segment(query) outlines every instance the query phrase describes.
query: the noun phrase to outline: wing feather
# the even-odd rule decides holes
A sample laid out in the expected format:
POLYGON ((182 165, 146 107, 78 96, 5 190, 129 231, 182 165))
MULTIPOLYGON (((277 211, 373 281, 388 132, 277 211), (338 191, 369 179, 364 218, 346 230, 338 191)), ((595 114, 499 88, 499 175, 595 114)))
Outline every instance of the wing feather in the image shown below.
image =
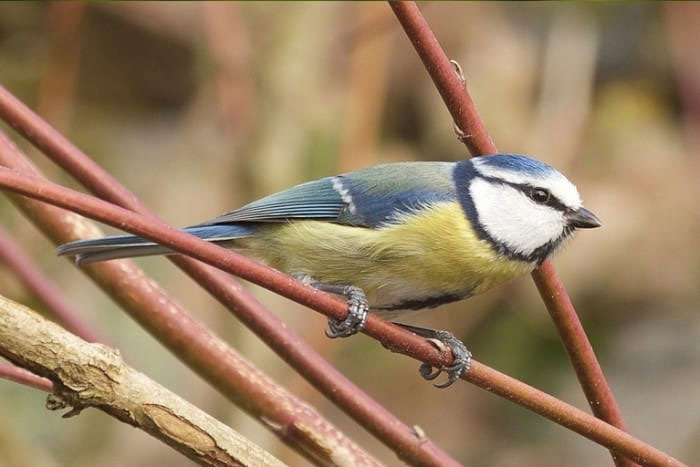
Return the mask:
POLYGON ((454 163, 438 162, 412 162, 381 165, 334 177, 329 177, 305 183, 260 199, 231 212, 222 215, 201 225, 222 224, 244 222, 279 222, 304 219, 326 221, 355 226, 376 227, 392 220, 397 214, 419 210, 434 202, 455 200, 456 196, 452 174, 454 163))
POLYGON ((337 219, 346 205, 341 196, 333 187, 332 177, 325 178, 305 183, 283 191, 260 199, 233 211, 222 215, 205 224, 214 224, 244 222, 278 222, 291 219, 306 219, 329 220, 337 219))

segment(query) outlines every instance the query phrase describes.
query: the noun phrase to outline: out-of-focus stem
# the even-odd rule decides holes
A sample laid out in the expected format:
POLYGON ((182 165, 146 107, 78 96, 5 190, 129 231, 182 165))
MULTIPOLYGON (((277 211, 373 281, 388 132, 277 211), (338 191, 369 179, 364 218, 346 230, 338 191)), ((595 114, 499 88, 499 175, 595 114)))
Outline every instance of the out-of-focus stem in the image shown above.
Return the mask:
MULTIPOLYGON (((312 407, 295 397, 259 370, 193 317, 130 261, 112 261, 87 267, 83 270, 138 322, 157 339, 225 396, 259 420, 282 440, 316 463, 326 465, 330 459, 340 459, 360 465, 378 465, 375 460, 325 419, 312 407)), ((75 213, 21 196, 11 196, 12 201, 50 238, 58 244, 84 238, 102 236, 101 232, 94 225, 75 213)), ((0 163, 40 179, 39 172, 0 130, 0 163)))
POLYGON ((0 378, 9 380, 50 393, 53 389, 53 383, 48 379, 33 373, 23 368, 10 364, 4 363, 0 363, 0 378))
MULTIPOLYGON (((463 142, 474 156, 497 153, 497 149, 490 136, 471 99, 465 85, 457 76, 450 61, 438 42, 435 36, 414 2, 395 2, 391 1, 390 5, 427 69, 455 122, 465 135, 463 142)), ((621 413, 567 293, 556 273, 550 261, 546 262, 531 274, 552 317, 571 360, 593 413, 600 418, 624 430, 625 426, 621 413)), ((632 465, 628 460, 621 459, 613 453, 613 459, 618 467, 632 465)))
MULTIPOLYGON (((312 288, 280 272, 257 263, 232 251, 210 243, 171 227, 151 217, 147 217, 95 198, 43 180, 0 167, 0 186, 11 191, 62 207, 159 243, 173 250, 193 257, 258 284, 334 318, 341 319, 347 315, 347 307, 344 301, 312 288)), ((683 466, 676 459, 609 424, 536 389, 473 361, 471 369, 462 378, 490 391, 504 396, 625 456, 645 464, 683 466)), ((451 351, 441 352, 425 340, 374 315, 369 314, 363 332, 378 339, 390 349, 414 357, 435 367, 448 367, 452 360, 451 351)))
POLYGON ((36 266, 17 243, 0 227, 0 261, 4 262, 18 278, 27 289, 37 297, 66 329, 89 342, 105 342, 105 340, 84 321, 67 301, 51 280, 46 277, 36 266))
MULTIPOLYGON (((173 261, 194 278, 232 312, 313 385, 407 462, 419 465, 454 465, 458 463, 430 440, 416 437, 413 430, 370 397, 322 358, 317 352, 262 305, 233 278, 225 274, 212 272, 210 268, 190 258, 176 256, 173 261)), ((88 157, 8 92, 0 85, 0 116, 24 134, 27 138, 96 194, 119 205, 156 219, 148 208, 129 191, 88 157)), ((369 456, 360 456, 361 449, 347 440, 343 440, 365 461, 369 456)), ((118 295, 129 292, 113 290, 118 295)), ((20 157, 15 153, 14 161, 20 157)), ((206 362, 205 367, 212 365, 206 362)))

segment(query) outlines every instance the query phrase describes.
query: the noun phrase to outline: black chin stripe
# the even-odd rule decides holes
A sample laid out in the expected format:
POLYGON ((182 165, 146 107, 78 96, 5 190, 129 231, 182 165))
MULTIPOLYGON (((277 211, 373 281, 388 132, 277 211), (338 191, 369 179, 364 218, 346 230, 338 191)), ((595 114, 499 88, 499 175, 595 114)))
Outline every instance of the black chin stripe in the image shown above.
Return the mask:
POLYGON ((542 264, 561 244, 575 229, 571 226, 567 225, 564 229, 561 235, 554 240, 547 243, 537 248, 529 255, 519 255, 528 259, 525 259, 530 262, 535 262, 538 266, 542 264))
MULTIPOLYGON (((514 251, 505 244, 493 238, 482 226, 469 191, 470 185, 475 178, 480 178, 490 182, 511 186, 523 192, 533 187, 525 184, 516 184, 492 177, 485 177, 476 170, 470 160, 465 160, 457 163, 453 172, 453 178, 457 191, 458 199, 471 226, 479 239, 487 241, 497 253, 510 259, 522 261, 539 265, 543 263, 575 229, 571 226, 566 226, 561 235, 555 239, 537 248, 529 254, 514 251)), ((563 212, 568 209, 557 199, 553 197, 550 206, 563 212)))
POLYGON ((425 308, 434 308, 440 305, 457 301, 458 301, 466 297, 462 295, 448 294, 442 294, 444 295, 435 296, 422 299, 408 300, 403 301, 397 304, 380 307, 375 307, 374 309, 383 311, 406 310, 419 310, 425 308))
POLYGON ((530 254, 525 254, 511 250, 508 246, 501 242, 496 241, 491 237, 487 235, 486 239, 498 253, 511 259, 531 263, 535 263, 539 266, 551 255, 574 230, 572 226, 567 226, 559 237, 542 245, 534 250, 530 254))

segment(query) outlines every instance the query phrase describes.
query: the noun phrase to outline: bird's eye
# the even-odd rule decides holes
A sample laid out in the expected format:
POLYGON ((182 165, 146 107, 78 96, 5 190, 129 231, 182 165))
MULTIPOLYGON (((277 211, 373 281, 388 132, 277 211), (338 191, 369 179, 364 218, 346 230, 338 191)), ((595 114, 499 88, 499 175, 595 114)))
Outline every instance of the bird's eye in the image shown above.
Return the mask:
POLYGON ((538 203, 543 204, 547 203, 551 199, 551 195, 549 191, 543 188, 531 188, 529 195, 531 199, 538 203))

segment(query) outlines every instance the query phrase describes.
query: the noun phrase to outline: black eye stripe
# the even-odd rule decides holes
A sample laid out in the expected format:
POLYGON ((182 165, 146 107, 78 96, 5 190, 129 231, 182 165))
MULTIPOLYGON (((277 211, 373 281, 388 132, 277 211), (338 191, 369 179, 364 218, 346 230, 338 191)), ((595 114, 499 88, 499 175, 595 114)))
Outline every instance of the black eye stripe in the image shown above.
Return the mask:
POLYGON ((493 177, 486 177, 480 177, 492 183, 498 183, 512 187, 523 193, 531 199, 530 193, 535 189, 541 189, 547 191, 549 194, 549 200, 543 204, 551 207, 562 212, 570 211, 570 209, 564 204, 550 191, 544 188, 528 184, 522 184, 511 182, 493 177))

